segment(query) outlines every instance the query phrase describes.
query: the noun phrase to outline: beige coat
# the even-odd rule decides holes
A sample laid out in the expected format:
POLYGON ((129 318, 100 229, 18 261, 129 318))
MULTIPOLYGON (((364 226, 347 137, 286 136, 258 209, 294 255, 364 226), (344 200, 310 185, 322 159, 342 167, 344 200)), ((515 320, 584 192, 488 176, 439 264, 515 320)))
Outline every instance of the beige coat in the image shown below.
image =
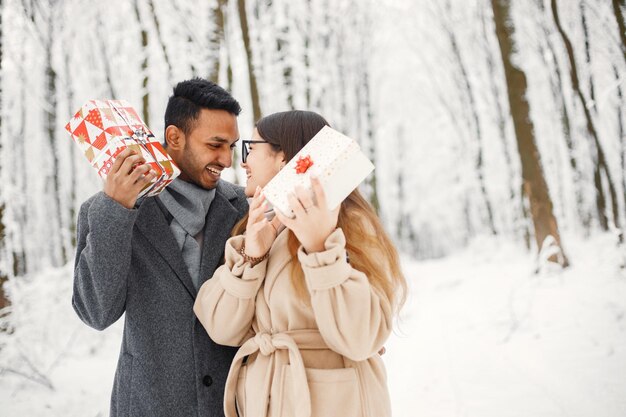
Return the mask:
POLYGON ((241 346, 231 366, 225 390, 224 406, 226 417, 237 417, 236 406, 241 417, 332 417, 385 417, 391 415, 385 368, 378 353, 392 330, 392 310, 389 300, 371 286, 365 274, 352 268, 346 259, 345 238, 342 229, 336 229, 325 242, 326 251, 307 255, 301 247, 298 253, 311 299, 310 305, 299 300, 291 283, 291 259, 287 246, 288 231, 280 232, 271 249, 269 259, 251 267, 238 252, 243 243, 243 236, 237 236, 226 241, 225 262, 201 288, 195 303, 194 311, 213 340, 224 345, 241 346))

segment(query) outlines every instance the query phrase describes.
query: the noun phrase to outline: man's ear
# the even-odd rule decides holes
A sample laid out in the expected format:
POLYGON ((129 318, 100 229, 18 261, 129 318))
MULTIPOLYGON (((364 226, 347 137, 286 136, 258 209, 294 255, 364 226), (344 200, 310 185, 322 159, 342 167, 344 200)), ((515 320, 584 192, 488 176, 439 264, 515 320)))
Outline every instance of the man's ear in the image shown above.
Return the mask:
POLYGON ((165 131, 165 138, 167 145, 168 150, 182 150, 185 145, 185 136, 183 132, 178 127, 173 125, 169 125, 165 131))

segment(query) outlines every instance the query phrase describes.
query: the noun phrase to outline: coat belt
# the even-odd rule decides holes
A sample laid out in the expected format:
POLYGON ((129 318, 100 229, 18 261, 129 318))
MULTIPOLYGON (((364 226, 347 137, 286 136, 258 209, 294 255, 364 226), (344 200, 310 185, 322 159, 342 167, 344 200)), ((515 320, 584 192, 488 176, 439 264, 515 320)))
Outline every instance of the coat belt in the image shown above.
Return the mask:
MULTIPOLYGON (((294 398, 300 399, 303 405, 295 410, 296 417, 311 417, 311 405, 310 394, 304 364, 299 349, 329 349, 318 330, 298 330, 273 334, 265 333, 258 333, 252 338, 247 340, 239 349, 232 362, 225 387, 224 407, 225 417, 237 417, 235 399, 238 377, 244 357, 258 352, 265 356, 270 356, 278 349, 284 349, 288 350, 294 386, 293 387, 294 398)), ((266 417, 269 398, 271 380, 267 378, 262 388, 267 396, 266 400, 257 405, 264 408, 257 415, 266 417)))

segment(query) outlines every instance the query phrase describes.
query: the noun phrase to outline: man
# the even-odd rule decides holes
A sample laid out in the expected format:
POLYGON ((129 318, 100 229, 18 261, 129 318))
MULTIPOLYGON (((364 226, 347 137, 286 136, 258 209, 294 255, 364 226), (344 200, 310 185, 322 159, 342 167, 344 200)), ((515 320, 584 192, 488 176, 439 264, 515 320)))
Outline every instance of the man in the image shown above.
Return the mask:
POLYGON ((237 117, 241 110, 237 101, 221 87, 201 78, 178 83, 169 101, 165 114, 165 141, 168 152, 181 170, 181 175, 158 196, 147 198, 137 205, 138 192, 155 176, 141 156, 127 148, 116 160, 106 180, 103 191, 93 196, 82 205, 78 220, 78 239, 74 278, 73 306, 80 318, 90 326, 99 330, 105 329, 125 314, 123 339, 114 382, 110 412, 112 416, 223 416, 223 392, 226 376, 236 349, 218 345, 212 341, 194 315, 192 310, 198 289, 203 282, 210 278, 223 258, 224 246, 233 226, 247 211, 247 203, 242 189, 219 179, 221 172, 232 165, 232 150, 239 137, 237 117))

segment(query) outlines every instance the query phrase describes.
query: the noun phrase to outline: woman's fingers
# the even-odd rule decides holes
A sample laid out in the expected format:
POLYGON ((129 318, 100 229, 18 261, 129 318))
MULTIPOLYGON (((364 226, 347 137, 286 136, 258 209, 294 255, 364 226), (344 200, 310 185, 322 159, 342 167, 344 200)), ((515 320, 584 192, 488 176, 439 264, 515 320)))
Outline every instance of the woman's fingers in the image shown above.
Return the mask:
POLYGON ((289 193, 288 196, 288 202, 290 207, 294 213, 296 217, 302 217, 305 213, 306 211, 303 206, 294 193, 289 193))
POLYGON ((261 201, 259 204, 251 205, 249 213, 248 225, 251 225, 260 221, 265 218, 264 214, 267 209, 267 204, 265 200, 264 202, 264 197, 261 195, 260 197, 261 201))
POLYGON ((297 198, 300 203, 305 211, 308 211, 314 207, 314 204, 311 190, 306 189, 300 186, 296 186, 294 191, 297 198))
POLYGON ((317 206, 323 209, 327 208, 326 196, 321 182, 318 177, 311 175, 311 183, 314 195, 317 202, 317 206))
POLYGON ((249 209, 252 210, 256 209, 264 200, 264 197, 259 186, 258 185, 250 203, 249 209))
POLYGON ((275 207, 275 218, 276 218, 284 225, 288 228, 292 229, 295 220, 288 217, 275 207))
POLYGON ((275 215, 270 222, 270 223, 276 232, 278 234, 280 231, 283 225, 283 224, 279 218, 279 217, 275 215))

